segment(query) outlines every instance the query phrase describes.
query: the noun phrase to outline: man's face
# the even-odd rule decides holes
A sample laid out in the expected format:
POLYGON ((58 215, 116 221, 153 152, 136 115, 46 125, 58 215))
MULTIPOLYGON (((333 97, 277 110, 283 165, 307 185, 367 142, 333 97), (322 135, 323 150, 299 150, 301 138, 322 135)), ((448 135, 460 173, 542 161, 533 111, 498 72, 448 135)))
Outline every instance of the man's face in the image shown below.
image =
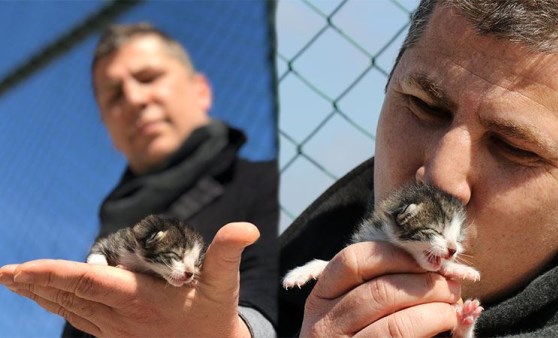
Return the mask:
POLYGON ((463 261, 476 267, 481 273, 481 282, 463 285, 464 297, 477 297, 489 301, 505 295, 529 280, 556 254, 558 246, 558 56, 529 52, 519 46, 490 37, 479 37, 465 19, 449 8, 437 8, 425 33, 418 44, 404 53, 389 85, 377 131, 375 171, 375 199, 380 201, 392 190, 412 180, 430 183, 456 196, 467 205, 469 220, 473 222, 463 261))
POLYGON ((127 158, 131 169, 137 173, 143 173, 158 165, 171 154, 176 151, 193 130, 208 122, 207 112, 211 104, 211 92, 205 77, 195 73, 174 56, 160 38, 154 35, 143 35, 134 37, 116 51, 99 61, 94 70, 93 78, 102 118, 115 145, 127 158))

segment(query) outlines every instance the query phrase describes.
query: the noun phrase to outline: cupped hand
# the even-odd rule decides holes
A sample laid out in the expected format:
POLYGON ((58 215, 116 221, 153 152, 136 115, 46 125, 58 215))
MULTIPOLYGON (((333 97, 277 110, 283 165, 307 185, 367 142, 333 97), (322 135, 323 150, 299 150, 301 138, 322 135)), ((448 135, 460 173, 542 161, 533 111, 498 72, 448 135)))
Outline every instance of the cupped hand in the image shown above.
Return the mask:
POLYGON ((454 304, 460 300, 460 286, 458 282, 449 280, 436 273, 426 272, 420 268, 413 258, 402 250, 384 242, 364 242, 351 245, 344 249, 332 259, 322 274, 306 301, 304 318, 300 337, 348 336, 379 337, 430 337, 446 331, 450 331, 456 326, 457 320, 454 304))
POLYGON ((31 299, 47 310, 63 317, 75 327, 96 336, 127 337, 145 336, 250 337, 249 330, 238 315, 239 273, 241 254, 245 247, 255 242, 259 236, 257 228, 249 223, 230 223, 221 228, 214 238, 206 253, 201 275, 195 287, 172 287, 161 279, 117 268, 60 260, 38 260, 16 265, 8 265, 0 268, 0 282, 13 291, 31 299))

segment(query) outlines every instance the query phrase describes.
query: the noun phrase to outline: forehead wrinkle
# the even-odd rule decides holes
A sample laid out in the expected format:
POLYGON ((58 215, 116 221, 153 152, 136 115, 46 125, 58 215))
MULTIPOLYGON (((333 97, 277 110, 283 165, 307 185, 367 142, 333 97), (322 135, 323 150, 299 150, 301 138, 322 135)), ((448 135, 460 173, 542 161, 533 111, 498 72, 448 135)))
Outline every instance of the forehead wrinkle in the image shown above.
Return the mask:
POLYGON ((407 76, 403 79, 404 83, 410 86, 418 89, 428 95, 435 103, 439 107, 449 111, 454 111, 457 106, 455 102, 451 100, 449 96, 442 86, 436 81, 431 77, 424 73, 420 72, 418 73, 414 73, 407 76))

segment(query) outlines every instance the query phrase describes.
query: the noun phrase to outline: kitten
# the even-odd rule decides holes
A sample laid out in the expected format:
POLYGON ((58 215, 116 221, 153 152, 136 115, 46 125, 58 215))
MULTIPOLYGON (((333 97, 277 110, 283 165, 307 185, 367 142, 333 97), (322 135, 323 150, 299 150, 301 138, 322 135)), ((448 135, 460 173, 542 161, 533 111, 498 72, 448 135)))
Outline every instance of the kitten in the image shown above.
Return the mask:
POLYGON ((163 278, 171 285, 177 287, 185 285, 193 285, 199 275, 205 249, 202 237, 198 232, 178 219, 153 215, 149 215, 132 227, 125 228, 98 240, 94 244, 87 259, 87 263, 103 265, 120 266, 132 271, 151 274, 163 278))
MULTIPOLYGON (((463 204, 454 197, 431 186, 425 185, 411 184, 397 191, 380 203, 371 214, 367 215, 351 238, 351 244, 366 241, 385 241, 393 244, 405 250, 412 255, 419 265, 427 271, 436 271, 449 278, 476 281, 480 280, 480 273, 475 269, 455 261, 456 257, 463 252, 462 242, 466 235, 466 213, 463 204)), ((283 286, 288 289, 295 286, 300 287, 312 279, 317 279, 329 262, 315 259, 302 266, 289 271, 283 280, 283 286)), ((458 325, 453 333, 453 337, 472 337, 475 322, 483 309, 477 300, 468 300, 461 306, 457 306, 458 320, 458 325)))

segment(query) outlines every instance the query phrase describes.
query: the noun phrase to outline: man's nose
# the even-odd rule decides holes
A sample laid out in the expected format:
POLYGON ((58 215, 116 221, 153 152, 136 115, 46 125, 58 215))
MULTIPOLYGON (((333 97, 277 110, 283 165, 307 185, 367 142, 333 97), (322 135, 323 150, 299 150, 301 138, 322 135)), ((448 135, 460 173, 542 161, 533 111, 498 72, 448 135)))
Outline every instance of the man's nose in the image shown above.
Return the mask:
POLYGON ((143 84, 137 81, 133 80, 129 80, 124 83, 123 87, 124 97, 127 104, 133 107, 141 107, 148 103, 149 97, 149 88, 143 84))
POLYGON ((423 165, 416 172, 416 182, 430 184, 454 196, 466 205, 471 197, 470 175, 471 161, 471 138, 467 131, 463 129, 454 128, 450 130, 438 139, 434 140, 428 147, 423 165))

